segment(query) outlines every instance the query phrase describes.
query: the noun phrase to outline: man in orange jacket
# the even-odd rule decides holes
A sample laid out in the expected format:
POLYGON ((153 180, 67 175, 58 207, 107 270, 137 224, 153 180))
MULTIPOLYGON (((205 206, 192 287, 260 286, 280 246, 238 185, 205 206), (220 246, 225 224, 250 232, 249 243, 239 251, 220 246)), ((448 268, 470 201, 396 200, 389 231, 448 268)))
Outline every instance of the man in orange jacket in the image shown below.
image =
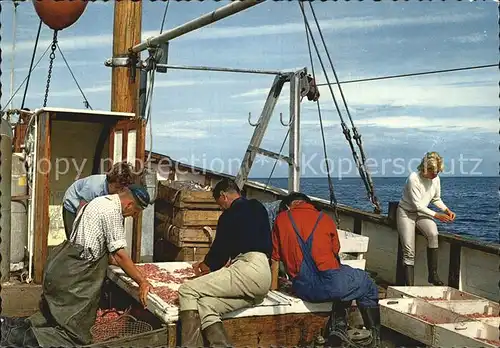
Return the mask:
POLYGON ((335 223, 331 217, 316 209, 309 198, 303 194, 295 192, 284 198, 281 203, 280 212, 276 219, 272 235, 273 242, 272 263, 272 289, 278 289, 278 269, 280 261, 284 263, 286 271, 292 281, 292 292, 301 299, 308 302, 324 302, 333 301, 332 313, 327 330, 328 346, 340 345, 341 341, 350 341, 347 335, 347 311, 352 301, 356 300, 366 328, 372 332, 372 347, 380 347, 380 315, 378 301, 378 289, 365 271, 341 264, 339 256, 340 244, 335 223))

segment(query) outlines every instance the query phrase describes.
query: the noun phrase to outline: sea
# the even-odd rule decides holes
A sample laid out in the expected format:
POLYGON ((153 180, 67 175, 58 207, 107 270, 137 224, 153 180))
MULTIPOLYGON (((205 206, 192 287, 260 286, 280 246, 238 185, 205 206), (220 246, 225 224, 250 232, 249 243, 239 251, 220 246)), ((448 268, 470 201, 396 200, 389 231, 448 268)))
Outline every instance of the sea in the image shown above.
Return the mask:
MULTIPOLYGON (((437 221, 439 232, 455 233, 463 237, 489 243, 500 244, 499 213, 500 202, 499 198, 500 177, 451 177, 441 176, 441 197, 444 202, 456 215, 456 220, 452 223, 444 223, 437 221)), ((364 184, 360 178, 333 178, 334 191, 338 203, 373 212, 373 208, 368 198, 364 184)), ((373 181, 375 189, 375 193, 379 200, 384 214, 387 214, 389 201, 399 201, 406 181, 406 177, 373 177, 373 181)), ((328 179, 324 178, 301 178, 301 193, 329 200, 328 179)), ((272 178, 269 185, 287 189, 287 178, 272 178)), ((267 184, 268 178, 251 179, 267 184)))

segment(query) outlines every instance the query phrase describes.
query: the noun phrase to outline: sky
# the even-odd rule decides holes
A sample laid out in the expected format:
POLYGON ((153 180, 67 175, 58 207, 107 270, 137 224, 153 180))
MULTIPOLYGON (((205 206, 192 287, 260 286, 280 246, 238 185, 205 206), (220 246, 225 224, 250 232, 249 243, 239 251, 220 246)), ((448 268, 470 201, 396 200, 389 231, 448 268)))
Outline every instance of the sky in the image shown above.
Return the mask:
MULTIPOLYGON (((416 168, 419 160, 427 151, 437 151, 445 158, 445 175, 498 176, 499 86, 498 68, 490 68, 415 77, 346 84, 342 87, 354 124, 362 137, 364 150, 372 176, 401 176, 416 168)), ((389 2, 315 1, 314 6, 337 74, 340 81, 498 63, 498 5, 495 1, 389 2)), ((260 114, 274 76, 176 70, 169 70, 166 74, 156 73, 152 108, 153 150, 179 160, 209 169, 236 174, 254 130, 246 121, 250 112, 254 123, 260 114)), ((243 12, 171 41, 169 51, 169 64, 191 65, 291 71, 310 66, 303 20, 298 1, 266 1, 243 12)), ((81 18, 59 34, 59 44, 88 100, 94 110, 110 110, 111 69, 104 66, 104 61, 112 56, 113 2, 90 2, 81 18)), ((349 145, 342 132, 339 116, 328 88, 322 86, 320 99, 328 158, 332 176, 358 176, 349 145)), ((326 176, 321 132, 316 104, 304 99, 301 104, 302 177, 326 176)), ((17 6, 14 84, 15 90, 27 75, 38 26, 38 17, 30 0, 17 6)), ((60 55, 57 51, 48 101, 50 107, 83 108, 83 99, 60 55)), ((14 7, 11 3, 2 0, 2 108, 10 97, 14 7)), ((164 31, 225 5, 228 1, 182 2, 173 1, 169 6, 164 31)), ((262 148, 278 152, 288 129, 280 123, 280 112, 286 120, 289 112, 289 89, 286 83, 262 143, 262 148)), ((49 60, 47 54, 32 74, 25 107, 34 109, 42 106, 49 60)), ((143 39, 159 34, 166 3, 144 1, 143 6, 143 39)), ((269 177, 275 161, 259 155, 251 172, 252 177, 269 177)), ((43 25, 36 60, 51 43, 52 30, 43 25)), ((287 177, 287 164, 280 162, 274 172, 273 177, 287 177)), ((327 82, 316 57, 314 61, 318 83, 327 82)), ((20 107, 24 86, 13 99, 13 108, 20 107)), ((334 81, 333 72, 326 63, 327 76, 334 81)), ((339 90, 336 86, 332 91, 341 105, 339 90)), ((310 8, 305 6, 309 21, 314 26, 310 8)), ((351 127, 347 114, 342 107, 342 118, 351 127)), ((317 45, 321 47, 318 32, 314 30, 317 45)), ((321 49, 321 58, 327 63, 325 51, 321 49)), ((288 156, 288 142, 282 152, 288 156)))

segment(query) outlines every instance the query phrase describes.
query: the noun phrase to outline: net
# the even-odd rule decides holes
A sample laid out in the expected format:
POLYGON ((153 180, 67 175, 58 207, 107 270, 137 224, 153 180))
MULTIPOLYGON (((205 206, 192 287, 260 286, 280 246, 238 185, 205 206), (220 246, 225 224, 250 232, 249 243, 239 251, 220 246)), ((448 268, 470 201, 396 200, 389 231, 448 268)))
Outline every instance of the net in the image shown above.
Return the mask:
POLYGON ((116 339, 133 336, 153 330, 152 326, 145 322, 137 320, 136 318, 129 314, 129 310, 122 313, 116 310, 110 310, 103 313, 97 317, 96 323, 92 326, 90 331, 93 338, 94 343, 108 341, 112 339, 116 339))

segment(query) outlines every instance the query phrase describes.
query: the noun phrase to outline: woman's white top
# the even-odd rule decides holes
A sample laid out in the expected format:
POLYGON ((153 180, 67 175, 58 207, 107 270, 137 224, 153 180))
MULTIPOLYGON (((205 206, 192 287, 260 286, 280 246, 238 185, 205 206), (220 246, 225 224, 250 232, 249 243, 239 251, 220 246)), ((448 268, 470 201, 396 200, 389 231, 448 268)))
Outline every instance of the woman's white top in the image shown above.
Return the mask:
POLYGON ((431 203, 441 210, 444 211, 448 208, 441 199, 441 188, 439 175, 432 179, 423 178, 419 173, 412 172, 407 179, 403 192, 402 198, 399 203, 400 207, 407 211, 420 213, 429 216, 434 217, 437 213, 427 207, 431 203))

